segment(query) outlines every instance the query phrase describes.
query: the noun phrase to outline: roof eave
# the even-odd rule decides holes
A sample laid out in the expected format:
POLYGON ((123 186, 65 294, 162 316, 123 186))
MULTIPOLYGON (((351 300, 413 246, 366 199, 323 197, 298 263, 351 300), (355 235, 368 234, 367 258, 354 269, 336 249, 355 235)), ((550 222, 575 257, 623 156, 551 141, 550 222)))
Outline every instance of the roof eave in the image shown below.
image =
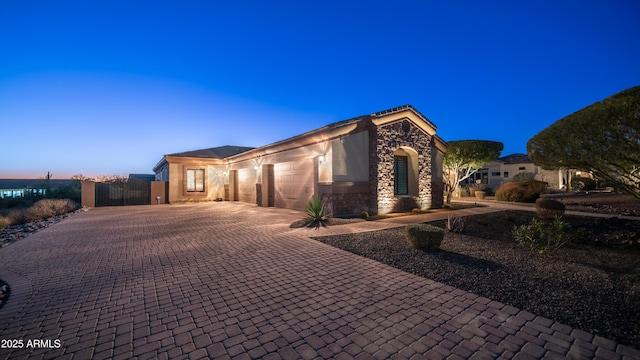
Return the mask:
POLYGON ((279 141, 260 147, 235 155, 223 159, 230 162, 237 162, 261 156, 269 155, 305 146, 332 140, 338 138, 342 135, 346 135, 356 129, 361 121, 369 117, 358 117, 333 123, 317 129, 286 139, 279 141))

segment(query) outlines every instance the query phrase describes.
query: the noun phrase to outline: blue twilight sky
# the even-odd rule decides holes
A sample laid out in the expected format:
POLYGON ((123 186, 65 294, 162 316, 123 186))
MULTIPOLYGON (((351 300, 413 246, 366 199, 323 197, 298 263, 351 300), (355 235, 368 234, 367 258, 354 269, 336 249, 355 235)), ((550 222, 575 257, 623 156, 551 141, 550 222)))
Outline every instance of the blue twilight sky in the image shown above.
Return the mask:
POLYGON ((634 0, 570 1, 370 1, 70 1, 1 0, 0 9, 0 178, 44 176, 49 170, 55 178, 65 178, 78 173, 93 176, 149 172, 164 154, 225 145, 261 146, 341 120, 410 103, 438 126, 438 133, 444 140, 485 139, 501 141, 506 145, 502 155, 525 151, 527 140, 558 119, 626 88, 640 85, 640 2, 634 0))

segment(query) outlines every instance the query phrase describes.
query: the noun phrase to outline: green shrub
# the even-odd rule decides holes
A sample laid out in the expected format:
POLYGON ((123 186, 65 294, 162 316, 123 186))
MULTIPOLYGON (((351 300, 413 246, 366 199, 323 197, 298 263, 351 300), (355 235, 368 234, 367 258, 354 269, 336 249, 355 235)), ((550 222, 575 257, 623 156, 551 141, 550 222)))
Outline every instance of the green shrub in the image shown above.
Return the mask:
POLYGON ((517 202, 522 201, 523 195, 523 190, 522 186, 516 183, 505 183, 499 187, 496 191, 495 198, 498 201, 517 202))
POLYGON ((548 184, 546 182, 536 181, 525 181, 527 182, 517 183, 510 182, 502 185, 496 191, 495 197, 497 201, 520 202, 535 202, 546 189, 548 184))
POLYGON ((310 221, 309 226, 317 227, 321 226, 326 226, 331 218, 331 214, 326 204, 317 197, 313 196, 306 204, 306 209, 307 217, 310 221))
POLYGON ((439 249, 441 243, 444 237, 444 230, 434 226, 426 224, 409 224, 405 226, 406 241, 408 245, 414 248, 428 250, 439 249))
POLYGON ((529 225, 514 226, 512 233, 513 237, 518 243, 529 246, 533 250, 542 255, 552 254, 558 249, 566 243, 570 241, 575 237, 575 233, 571 228, 570 224, 563 220, 559 217, 555 217, 553 221, 549 222, 542 221, 534 218, 529 225))
POLYGON ((522 183, 532 181, 536 180, 535 179, 535 174, 531 172, 522 172, 513 176, 512 181, 513 182, 518 183, 522 183))
POLYGON ((571 188, 575 190, 582 191, 588 191, 595 190, 597 186, 596 181, 590 178, 582 177, 577 177, 572 179, 571 184, 571 188))
POLYGON ((566 207, 563 203, 555 200, 549 199, 540 198, 536 200, 536 211, 538 215, 542 219, 552 219, 563 215, 565 211, 566 207))
POLYGON ((526 190, 525 194, 527 199, 531 199, 527 202, 534 202, 543 193, 544 193, 548 186, 548 183, 541 181, 534 180, 532 181, 526 181, 522 183, 526 190))

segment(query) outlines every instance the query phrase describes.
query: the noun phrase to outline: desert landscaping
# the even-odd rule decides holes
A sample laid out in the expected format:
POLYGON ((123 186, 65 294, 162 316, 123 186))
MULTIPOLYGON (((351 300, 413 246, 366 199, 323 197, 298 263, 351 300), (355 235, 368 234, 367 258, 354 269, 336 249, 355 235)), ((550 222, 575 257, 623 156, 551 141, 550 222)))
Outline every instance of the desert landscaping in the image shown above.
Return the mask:
MULTIPOLYGON (((631 320, 630 315, 640 313, 640 250, 638 243, 640 232, 640 221, 620 219, 618 215, 637 215, 640 210, 640 201, 630 196, 605 193, 553 195, 567 205, 567 211, 583 211, 589 213, 603 213, 605 217, 566 215, 565 219, 580 235, 572 242, 567 244, 551 255, 543 256, 516 242, 512 235, 512 227, 530 223, 536 212, 509 210, 467 217, 463 233, 447 232, 439 251, 427 251, 410 248, 405 243, 404 228, 315 238, 322 242, 412 273, 490 298, 550 318, 559 322, 639 348, 640 344, 640 323, 631 320)), ((446 220, 430 223, 444 229, 446 220)))

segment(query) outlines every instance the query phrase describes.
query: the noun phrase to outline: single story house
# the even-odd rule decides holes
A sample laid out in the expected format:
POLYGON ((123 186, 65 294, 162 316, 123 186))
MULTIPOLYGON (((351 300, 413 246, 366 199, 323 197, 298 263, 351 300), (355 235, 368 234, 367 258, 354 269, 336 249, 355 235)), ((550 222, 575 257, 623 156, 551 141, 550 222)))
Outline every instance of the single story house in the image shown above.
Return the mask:
POLYGON ((168 202, 225 200, 252 203, 262 206, 271 206, 303 210, 309 199, 314 195, 324 200, 335 214, 384 213, 442 207, 443 201, 442 158, 447 149, 446 143, 436 135, 436 126, 412 106, 407 105, 334 123, 285 140, 257 148, 225 146, 165 155, 153 169, 157 181, 168 181, 168 202))
POLYGON ((566 170, 546 170, 534 164, 527 154, 515 153, 500 158, 494 161, 484 165, 464 183, 465 185, 478 184, 476 183, 486 184, 489 188, 496 189, 506 182, 511 182, 515 175, 522 173, 529 173, 533 174, 535 179, 549 183, 549 188, 554 189, 562 189, 566 187, 568 174, 566 170))
POLYGON ((69 186, 73 184, 75 180, 55 179, 49 179, 47 185, 47 180, 41 179, 0 179, 0 198, 17 198, 29 196, 45 196, 47 192, 47 186, 52 189, 60 187, 69 186))

